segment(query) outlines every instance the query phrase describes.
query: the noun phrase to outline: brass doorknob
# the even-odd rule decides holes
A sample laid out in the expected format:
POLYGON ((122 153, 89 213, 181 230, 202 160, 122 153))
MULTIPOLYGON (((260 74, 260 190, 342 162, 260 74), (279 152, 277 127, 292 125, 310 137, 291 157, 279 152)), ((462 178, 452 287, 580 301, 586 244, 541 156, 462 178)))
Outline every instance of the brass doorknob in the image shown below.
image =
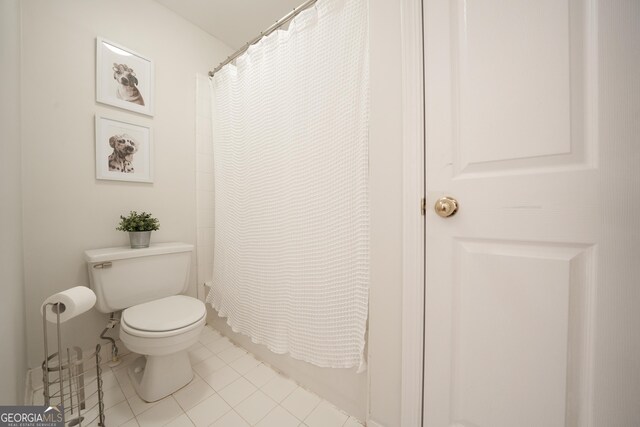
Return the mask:
POLYGON ((441 217, 445 218, 453 215, 457 212, 458 208, 458 202, 454 198, 448 197, 442 197, 436 201, 434 208, 436 213, 441 217))

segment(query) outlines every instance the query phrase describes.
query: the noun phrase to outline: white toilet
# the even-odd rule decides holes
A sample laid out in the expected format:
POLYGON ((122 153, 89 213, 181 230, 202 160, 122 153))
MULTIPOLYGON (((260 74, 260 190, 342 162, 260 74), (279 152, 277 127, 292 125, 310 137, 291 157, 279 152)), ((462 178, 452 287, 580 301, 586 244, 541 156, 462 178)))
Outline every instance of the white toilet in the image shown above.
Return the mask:
POLYGON ((144 355, 133 362, 129 368, 129 374, 136 391, 143 400, 150 402, 156 401, 174 392, 189 383, 194 376, 187 351, 189 347, 196 343, 205 324, 206 306, 198 299, 180 294, 187 290, 193 245, 181 243, 159 243, 143 249, 134 249, 122 247, 88 250, 85 255, 88 266, 91 287, 97 295, 96 308, 104 314, 124 310, 121 317, 120 339, 130 351, 144 355))

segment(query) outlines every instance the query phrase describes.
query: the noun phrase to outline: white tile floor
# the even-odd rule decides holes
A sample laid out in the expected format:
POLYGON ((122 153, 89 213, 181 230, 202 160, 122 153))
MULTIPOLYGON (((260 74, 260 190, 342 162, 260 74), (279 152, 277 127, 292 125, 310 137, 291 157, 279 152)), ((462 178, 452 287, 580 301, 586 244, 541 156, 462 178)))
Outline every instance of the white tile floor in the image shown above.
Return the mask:
MULTIPOLYGON (((247 426, 270 427, 355 427, 364 425, 359 421, 339 410, 326 401, 306 390, 261 362, 210 327, 205 327, 200 339, 189 351, 195 374, 193 381, 172 395, 153 403, 144 402, 136 394, 127 375, 127 367, 139 355, 131 354, 124 356, 121 364, 114 368, 105 367, 103 375, 106 425, 110 427, 122 426, 131 427, 163 426, 180 427, 242 427, 247 426)), ((34 395, 34 404, 42 400, 42 390, 37 390, 34 395)))

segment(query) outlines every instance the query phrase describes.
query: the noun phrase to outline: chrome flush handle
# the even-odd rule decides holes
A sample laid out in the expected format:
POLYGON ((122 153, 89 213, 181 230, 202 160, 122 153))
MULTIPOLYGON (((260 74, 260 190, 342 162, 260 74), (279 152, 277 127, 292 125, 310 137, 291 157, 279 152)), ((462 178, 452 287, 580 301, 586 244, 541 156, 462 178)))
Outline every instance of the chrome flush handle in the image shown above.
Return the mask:
POLYGON ((112 266, 112 262, 103 262, 105 263, 101 263, 93 265, 93 268, 96 269, 111 268, 112 266))

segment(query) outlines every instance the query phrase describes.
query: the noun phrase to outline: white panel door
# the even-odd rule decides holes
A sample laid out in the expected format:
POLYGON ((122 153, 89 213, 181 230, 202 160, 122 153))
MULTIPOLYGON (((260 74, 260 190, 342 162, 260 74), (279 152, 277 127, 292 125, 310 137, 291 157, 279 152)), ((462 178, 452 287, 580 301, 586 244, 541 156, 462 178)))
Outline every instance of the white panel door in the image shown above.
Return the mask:
POLYGON ((424 0, 425 54, 426 186, 427 191, 424 422, 426 427, 582 427, 589 411, 598 238, 598 186, 596 74, 594 12, 588 0, 424 0), (448 195, 459 201, 459 211, 448 219, 437 216, 433 208, 438 199, 448 195))

